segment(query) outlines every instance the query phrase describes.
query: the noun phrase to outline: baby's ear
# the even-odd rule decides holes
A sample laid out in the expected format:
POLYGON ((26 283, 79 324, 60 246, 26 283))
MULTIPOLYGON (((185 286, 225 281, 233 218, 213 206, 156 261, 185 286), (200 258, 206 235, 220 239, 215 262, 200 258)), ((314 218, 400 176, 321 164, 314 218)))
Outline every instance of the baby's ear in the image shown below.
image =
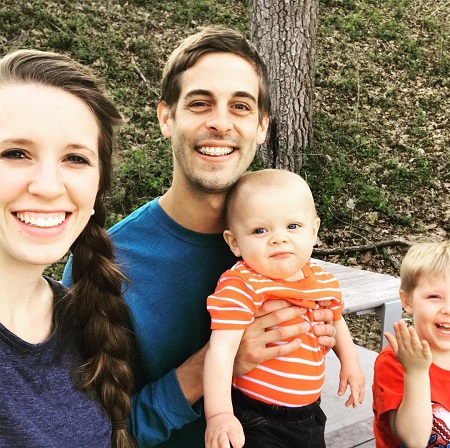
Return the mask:
POLYGON ((411 299, 412 299, 409 294, 405 293, 401 288, 399 293, 402 304, 402 305, 406 313, 413 315, 412 314, 411 299))
POLYGON ((237 257, 241 257, 241 255, 237 242, 236 238, 230 230, 226 230, 223 232, 223 236, 226 242, 229 246, 231 250, 234 254, 237 257))

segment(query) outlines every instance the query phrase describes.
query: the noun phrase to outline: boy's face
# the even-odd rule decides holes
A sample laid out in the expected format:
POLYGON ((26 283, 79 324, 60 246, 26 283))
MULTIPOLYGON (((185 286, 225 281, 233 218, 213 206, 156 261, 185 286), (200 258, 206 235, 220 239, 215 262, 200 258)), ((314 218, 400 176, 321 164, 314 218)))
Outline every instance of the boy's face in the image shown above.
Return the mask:
POLYGON ((248 265, 261 274, 272 279, 282 279, 293 281, 303 278, 302 268, 310 258, 314 244, 316 240, 320 222, 316 215, 312 198, 309 189, 300 187, 288 188, 282 188, 262 186, 259 191, 254 188, 245 190, 240 193, 234 208, 230 232, 225 232, 225 238, 236 256, 241 256, 248 265))
POLYGON ((407 296, 402 290, 400 294, 405 311, 414 316, 414 326, 418 334, 419 338, 427 340, 433 353, 446 352, 450 352, 450 272, 449 274, 433 278, 428 278, 424 276, 419 277, 416 287, 412 293, 407 296))

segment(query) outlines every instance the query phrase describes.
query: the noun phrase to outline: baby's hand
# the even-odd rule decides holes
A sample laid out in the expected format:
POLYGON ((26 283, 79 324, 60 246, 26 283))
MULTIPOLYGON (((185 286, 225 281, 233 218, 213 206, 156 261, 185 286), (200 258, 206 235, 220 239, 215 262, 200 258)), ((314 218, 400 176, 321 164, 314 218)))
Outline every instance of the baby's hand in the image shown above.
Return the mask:
POLYGON ((345 403, 345 407, 353 406, 354 408, 363 403, 365 391, 365 376, 360 366, 358 360, 354 362, 348 362, 341 365, 338 395, 343 396, 348 386, 350 386, 350 395, 348 399, 345 403))
POLYGON ((409 372, 428 370, 432 362, 432 354, 428 342, 424 340, 422 342, 419 338, 416 331, 413 327, 407 327, 406 323, 402 320, 394 324, 395 337, 389 333, 384 334, 392 348, 397 358, 404 368, 405 372, 411 373, 409 372))
POLYGON ((233 414, 225 413, 223 414, 219 414, 212 417, 207 420, 207 426, 205 436, 205 448, 230 448, 230 443, 233 448, 243 448, 245 439, 242 426, 237 418, 233 414))

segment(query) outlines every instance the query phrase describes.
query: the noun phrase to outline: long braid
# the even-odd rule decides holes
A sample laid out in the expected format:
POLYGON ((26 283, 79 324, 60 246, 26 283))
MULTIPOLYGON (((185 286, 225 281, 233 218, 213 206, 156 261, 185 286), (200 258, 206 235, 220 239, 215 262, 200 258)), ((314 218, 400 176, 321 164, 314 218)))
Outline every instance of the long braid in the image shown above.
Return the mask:
POLYGON ((77 330, 79 344, 84 361, 75 373, 75 381, 86 392, 94 395, 108 414, 112 423, 112 448, 137 447, 136 442, 126 430, 126 424, 130 411, 130 396, 133 386, 133 376, 129 361, 132 343, 131 335, 126 326, 129 318, 128 309, 121 296, 123 276, 115 265, 113 247, 103 227, 105 223, 104 195, 111 185, 112 169, 112 158, 114 127, 124 122, 115 105, 109 100, 103 85, 91 70, 62 54, 32 50, 18 50, 2 58, 0 66, 0 83, 36 83, 61 89, 81 99, 95 115, 99 130, 98 146, 100 179, 94 214, 83 231, 71 247, 73 255, 73 286, 65 299, 55 309, 56 327, 63 331, 68 327, 77 330))
POLYGON ((80 387, 88 392, 93 390, 100 402, 111 418, 113 430, 112 437, 112 446, 120 448, 133 447, 137 445, 126 430, 126 423, 130 409, 130 396, 133 386, 133 376, 129 361, 129 354, 131 350, 131 336, 122 323, 128 319, 128 308, 121 298, 121 292, 123 277, 114 263, 113 247, 109 238, 103 229, 104 215, 104 207, 98 203, 95 208, 96 212, 91 218, 89 223, 77 240, 73 248, 73 257, 72 274, 74 285, 71 291, 72 299, 70 303, 71 311, 68 315, 75 319, 80 332, 80 343, 83 357, 87 360, 76 372, 80 387))

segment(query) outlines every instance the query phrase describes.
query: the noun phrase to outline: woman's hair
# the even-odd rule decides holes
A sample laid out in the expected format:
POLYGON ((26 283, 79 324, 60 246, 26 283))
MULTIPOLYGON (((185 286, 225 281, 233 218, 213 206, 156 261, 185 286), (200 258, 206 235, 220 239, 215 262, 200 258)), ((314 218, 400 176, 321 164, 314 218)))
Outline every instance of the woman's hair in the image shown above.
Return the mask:
POLYGON ((253 66, 257 74, 259 87, 258 102, 259 120, 261 121, 270 111, 270 100, 268 75, 266 66, 254 46, 240 33, 222 26, 209 26, 183 40, 179 46, 172 52, 163 70, 161 89, 161 100, 165 101, 174 115, 181 91, 181 78, 184 72, 190 68, 204 55, 212 53, 230 53, 243 58, 253 66))
POLYGON ((410 247, 402 262, 400 273, 401 281, 400 288, 408 295, 412 294, 417 285, 418 280, 422 276, 433 278, 450 275, 450 241, 417 243, 410 247))
POLYGON ((121 296, 123 276, 114 263, 113 245, 104 229, 106 215, 104 201, 106 192, 110 186, 112 175, 112 156, 114 127, 122 123, 122 118, 112 101, 107 98, 105 89, 90 69, 61 54, 32 50, 17 50, 0 59, 0 85, 33 83, 57 88, 69 93, 82 100, 94 114, 99 128, 98 146, 100 166, 100 176, 99 187, 94 206, 95 212, 82 232, 72 245, 73 260, 72 269, 73 286, 62 303, 62 310, 55 310, 56 329, 61 323, 58 319, 73 323, 79 331, 83 364, 76 369, 75 376, 78 386, 88 394, 94 394, 108 414, 112 423, 112 446, 121 448, 137 446, 133 438, 126 430, 126 424, 130 411, 130 396, 133 386, 133 374, 129 363, 132 346, 131 335, 125 326, 129 318, 128 309, 121 296))

